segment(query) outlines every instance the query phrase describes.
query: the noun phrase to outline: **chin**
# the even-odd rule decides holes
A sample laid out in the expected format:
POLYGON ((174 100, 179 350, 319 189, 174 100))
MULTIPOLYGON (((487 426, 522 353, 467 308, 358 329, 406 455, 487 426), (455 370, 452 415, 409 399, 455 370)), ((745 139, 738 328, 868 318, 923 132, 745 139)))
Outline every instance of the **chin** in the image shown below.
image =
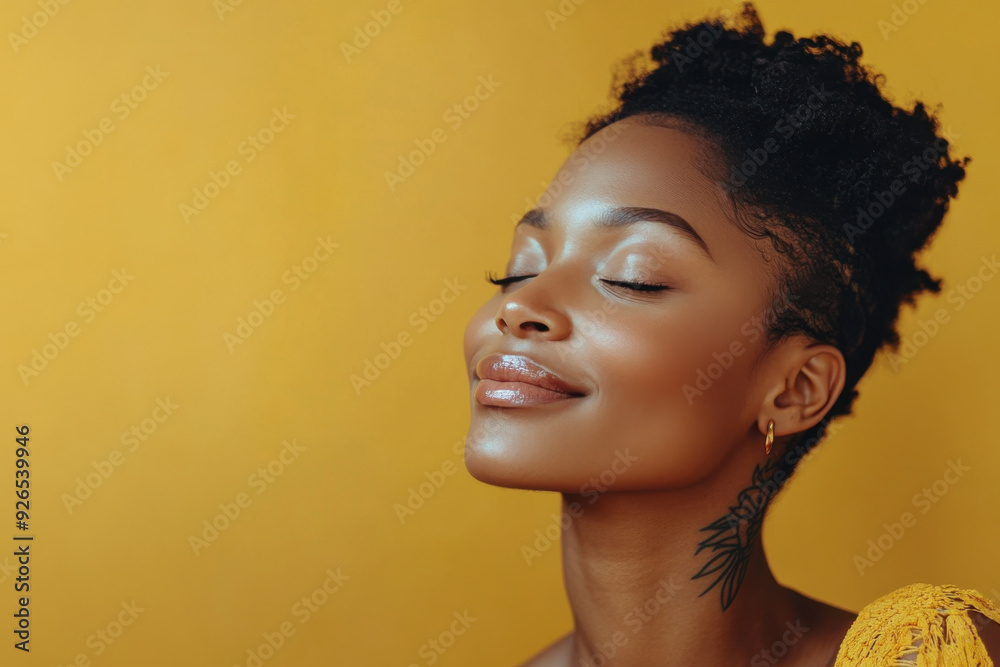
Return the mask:
POLYGON ((511 459, 510 455, 502 456, 490 451, 490 447, 481 443, 472 443, 467 440, 464 458, 465 466, 471 476, 481 482, 497 486, 512 488, 522 488, 527 476, 523 464, 511 459))
POLYGON ((530 462, 514 454, 505 445, 479 442, 471 442, 467 439, 464 457, 465 467, 471 476, 480 482, 504 488, 535 490, 560 490, 549 480, 538 477, 539 472, 545 471, 545 467, 537 462, 530 462))

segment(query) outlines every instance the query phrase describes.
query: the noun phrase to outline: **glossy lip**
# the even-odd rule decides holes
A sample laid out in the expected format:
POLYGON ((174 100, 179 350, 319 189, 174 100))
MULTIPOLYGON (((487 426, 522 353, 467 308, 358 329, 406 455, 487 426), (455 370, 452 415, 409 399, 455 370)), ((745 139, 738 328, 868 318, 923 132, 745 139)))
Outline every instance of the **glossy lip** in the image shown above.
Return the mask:
POLYGON ((543 404, 584 396, 586 392, 582 389, 569 383, 553 372, 524 355, 493 353, 482 358, 476 365, 476 377, 480 379, 475 389, 475 399, 483 405, 502 407, 518 407, 543 404))

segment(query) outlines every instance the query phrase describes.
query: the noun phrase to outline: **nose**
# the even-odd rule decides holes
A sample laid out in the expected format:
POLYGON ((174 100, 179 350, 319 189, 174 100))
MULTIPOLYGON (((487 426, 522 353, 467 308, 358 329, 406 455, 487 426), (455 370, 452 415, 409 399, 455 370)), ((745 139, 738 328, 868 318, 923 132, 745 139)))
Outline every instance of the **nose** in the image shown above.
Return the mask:
POLYGON ((495 324, 501 333, 510 333, 520 338, 542 338, 552 340, 560 340, 569 336, 572 329, 570 319, 565 310, 553 303, 552 294, 538 276, 534 277, 503 299, 498 309, 495 324))

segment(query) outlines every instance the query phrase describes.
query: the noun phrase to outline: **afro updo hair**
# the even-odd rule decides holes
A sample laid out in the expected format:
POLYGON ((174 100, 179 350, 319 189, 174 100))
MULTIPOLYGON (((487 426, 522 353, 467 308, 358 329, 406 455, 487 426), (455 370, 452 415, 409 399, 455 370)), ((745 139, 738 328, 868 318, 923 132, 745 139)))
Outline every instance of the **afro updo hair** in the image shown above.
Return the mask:
POLYGON ((914 255, 925 247, 941 223, 970 159, 952 160, 938 121, 918 100, 910 111, 892 105, 879 90, 884 78, 859 62, 863 49, 857 41, 846 44, 827 34, 796 38, 783 29, 767 44, 760 18, 751 2, 745 2, 728 27, 729 15, 686 24, 669 32, 646 54, 640 51, 620 63, 611 86, 615 108, 578 125, 570 140, 578 144, 617 120, 633 116, 640 122, 683 129, 705 140, 706 156, 699 169, 726 192, 739 226, 754 239, 769 238, 777 252, 772 268, 771 304, 781 303, 766 320, 765 353, 787 336, 800 333, 841 350, 846 362, 845 388, 822 421, 791 438, 775 470, 779 486, 822 438, 833 418, 850 414, 858 393, 856 386, 883 345, 897 352, 901 341, 895 327, 902 303, 912 305, 920 292, 941 292, 941 281, 915 265, 914 255))

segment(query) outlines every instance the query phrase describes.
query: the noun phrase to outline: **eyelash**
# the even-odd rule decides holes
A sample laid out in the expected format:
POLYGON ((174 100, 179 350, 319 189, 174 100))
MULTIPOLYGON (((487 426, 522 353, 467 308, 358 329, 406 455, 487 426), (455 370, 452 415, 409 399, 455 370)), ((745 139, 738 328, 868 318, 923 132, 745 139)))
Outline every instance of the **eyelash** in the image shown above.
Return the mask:
MULTIPOLYGON (((663 284, 643 283, 639 283, 623 281, 616 281, 605 279, 601 279, 604 283, 629 289, 633 291, 646 293, 663 291, 671 289, 668 285, 663 284)), ((534 276, 531 275, 519 276, 510 276, 503 278, 495 278, 492 272, 488 272, 487 281, 502 288, 514 282, 534 276)))

